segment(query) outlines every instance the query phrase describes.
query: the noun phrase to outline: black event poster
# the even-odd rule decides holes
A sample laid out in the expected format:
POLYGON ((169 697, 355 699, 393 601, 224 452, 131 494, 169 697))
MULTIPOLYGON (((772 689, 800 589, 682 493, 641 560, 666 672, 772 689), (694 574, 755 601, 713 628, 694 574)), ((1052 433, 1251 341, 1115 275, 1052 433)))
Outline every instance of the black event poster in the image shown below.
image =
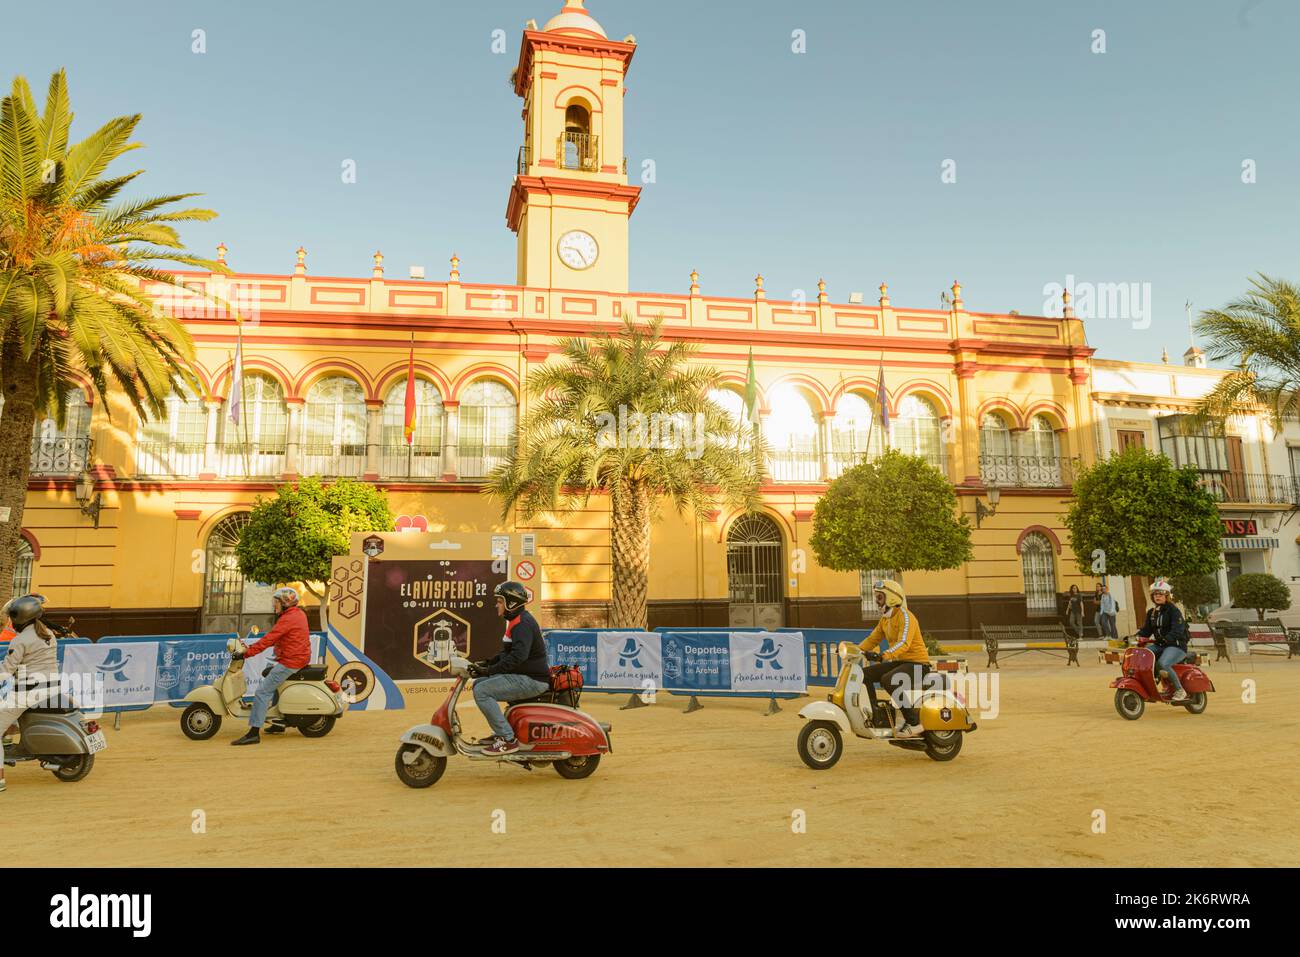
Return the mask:
POLYGON ((433 639, 453 638, 459 652, 472 661, 490 657, 500 652, 505 622, 495 613, 494 587, 505 580, 507 562, 452 560, 373 560, 369 567, 364 647, 365 653, 395 680, 419 680, 451 677, 445 669, 436 668, 429 659, 429 645, 433 639))

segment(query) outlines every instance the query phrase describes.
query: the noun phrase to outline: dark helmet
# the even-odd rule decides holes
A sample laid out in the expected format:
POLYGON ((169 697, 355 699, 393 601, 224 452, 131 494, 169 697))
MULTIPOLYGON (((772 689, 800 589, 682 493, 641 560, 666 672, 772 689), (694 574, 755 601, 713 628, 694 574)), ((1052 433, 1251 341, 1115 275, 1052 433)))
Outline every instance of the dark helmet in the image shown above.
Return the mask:
POLYGON ((39 596, 25 595, 11 601, 6 607, 8 615, 15 629, 20 630, 32 622, 42 618, 44 601, 39 596))
POLYGON ((505 607, 504 611, 506 617, 513 617, 522 610, 530 599, 528 592, 524 585, 516 581, 505 581, 494 588, 494 595, 504 599, 505 607))

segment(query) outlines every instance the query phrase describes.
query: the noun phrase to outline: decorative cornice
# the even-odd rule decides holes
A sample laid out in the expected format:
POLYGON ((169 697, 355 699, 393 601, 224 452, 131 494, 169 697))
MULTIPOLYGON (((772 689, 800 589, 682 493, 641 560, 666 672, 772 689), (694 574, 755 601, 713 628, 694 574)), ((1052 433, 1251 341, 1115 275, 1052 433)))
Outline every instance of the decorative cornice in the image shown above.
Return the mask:
POLYGON ((519 58, 514 76, 514 91, 519 97, 526 98, 532 82, 532 69, 536 51, 543 50, 566 54, 616 58, 620 60, 622 72, 626 73, 636 49, 636 44, 594 37, 584 37, 539 31, 526 30, 523 34, 519 58))
POLYGON ((506 213, 507 226, 517 234, 529 194, 540 193, 550 196, 560 195, 575 196, 626 203, 628 216, 632 215, 637 205, 642 187, 598 181, 575 179, 564 177, 537 177, 518 175, 512 187, 506 213))

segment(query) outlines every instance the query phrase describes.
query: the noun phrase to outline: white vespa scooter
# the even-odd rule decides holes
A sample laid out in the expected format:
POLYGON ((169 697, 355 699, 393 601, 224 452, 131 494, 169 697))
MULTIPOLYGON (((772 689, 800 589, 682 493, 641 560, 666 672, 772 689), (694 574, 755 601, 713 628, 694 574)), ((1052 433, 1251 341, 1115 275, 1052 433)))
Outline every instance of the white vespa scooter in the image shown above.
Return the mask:
POLYGON ((935 761, 950 761, 960 753, 964 732, 973 732, 977 727, 959 696, 939 684, 943 679, 935 671, 925 676, 929 683, 921 688, 900 691, 909 706, 917 710, 924 733, 916 737, 898 738, 894 729, 897 710, 887 690, 867 689, 864 680, 863 663, 866 656, 856 644, 842 642, 838 649, 842 664, 837 683, 828 700, 812 702, 799 711, 799 715, 808 721, 798 737, 798 750, 801 758, 808 767, 819 770, 833 767, 843 754, 842 732, 865 738, 878 738, 903 749, 923 751, 935 761), (870 703, 866 695, 876 693, 883 717, 882 723, 873 727, 870 703))
MULTIPOLYGON (((346 699, 338 683, 326 679, 326 665, 310 664, 289 675, 277 691, 278 699, 267 711, 268 728, 277 724, 296 728, 306 737, 315 738, 327 735, 346 708, 346 699)), ((251 704, 244 701, 247 686, 242 655, 248 647, 240 638, 230 638, 226 648, 233 655, 225 673, 212 684, 195 688, 183 699, 189 703, 180 719, 182 731, 192 740, 208 740, 218 732, 225 716, 245 722, 251 713, 251 704)), ((252 637, 256 631, 251 629, 247 637, 252 637)))

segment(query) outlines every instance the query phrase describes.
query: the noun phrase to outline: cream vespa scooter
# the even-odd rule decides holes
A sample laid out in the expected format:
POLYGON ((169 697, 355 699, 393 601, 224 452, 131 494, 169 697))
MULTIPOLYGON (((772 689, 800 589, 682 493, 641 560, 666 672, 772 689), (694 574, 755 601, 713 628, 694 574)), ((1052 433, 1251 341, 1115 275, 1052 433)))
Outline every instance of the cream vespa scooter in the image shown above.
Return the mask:
POLYGON ((961 751, 964 732, 973 732, 977 727, 959 696, 944 687, 942 674, 935 672, 928 673, 922 688, 900 691, 909 705, 917 710, 924 733, 915 737, 899 738, 893 729, 896 721, 896 709, 888 691, 865 687, 863 665, 866 656, 859 646, 843 641, 837 649, 842 663, 835 689, 828 699, 807 704, 798 714, 809 722, 802 728, 798 740, 799 755, 808 767, 819 770, 833 767, 843 754, 843 732, 863 738, 880 738, 897 747, 924 752, 935 761, 951 761, 961 751), (883 717, 882 724, 873 727, 871 706, 866 694, 876 693, 883 717))
MULTIPOLYGON (((328 734, 346 707, 346 699, 338 683, 326 679, 326 665, 310 664, 288 676, 278 690, 278 698, 267 711, 268 728, 277 724, 297 728, 305 737, 318 738, 328 734)), ((247 687, 242 656, 248 646, 238 637, 227 640, 227 650, 233 655, 226 671, 214 684, 194 688, 183 700, 191 702, 181 715, 181 729, 191 740, 208 740, 219 731, 224 715, 245 722, 251 713, 251 705, 243 700, 247 687)), ((247 637, 253 637, 257 629, 251 629, 247 637)))

